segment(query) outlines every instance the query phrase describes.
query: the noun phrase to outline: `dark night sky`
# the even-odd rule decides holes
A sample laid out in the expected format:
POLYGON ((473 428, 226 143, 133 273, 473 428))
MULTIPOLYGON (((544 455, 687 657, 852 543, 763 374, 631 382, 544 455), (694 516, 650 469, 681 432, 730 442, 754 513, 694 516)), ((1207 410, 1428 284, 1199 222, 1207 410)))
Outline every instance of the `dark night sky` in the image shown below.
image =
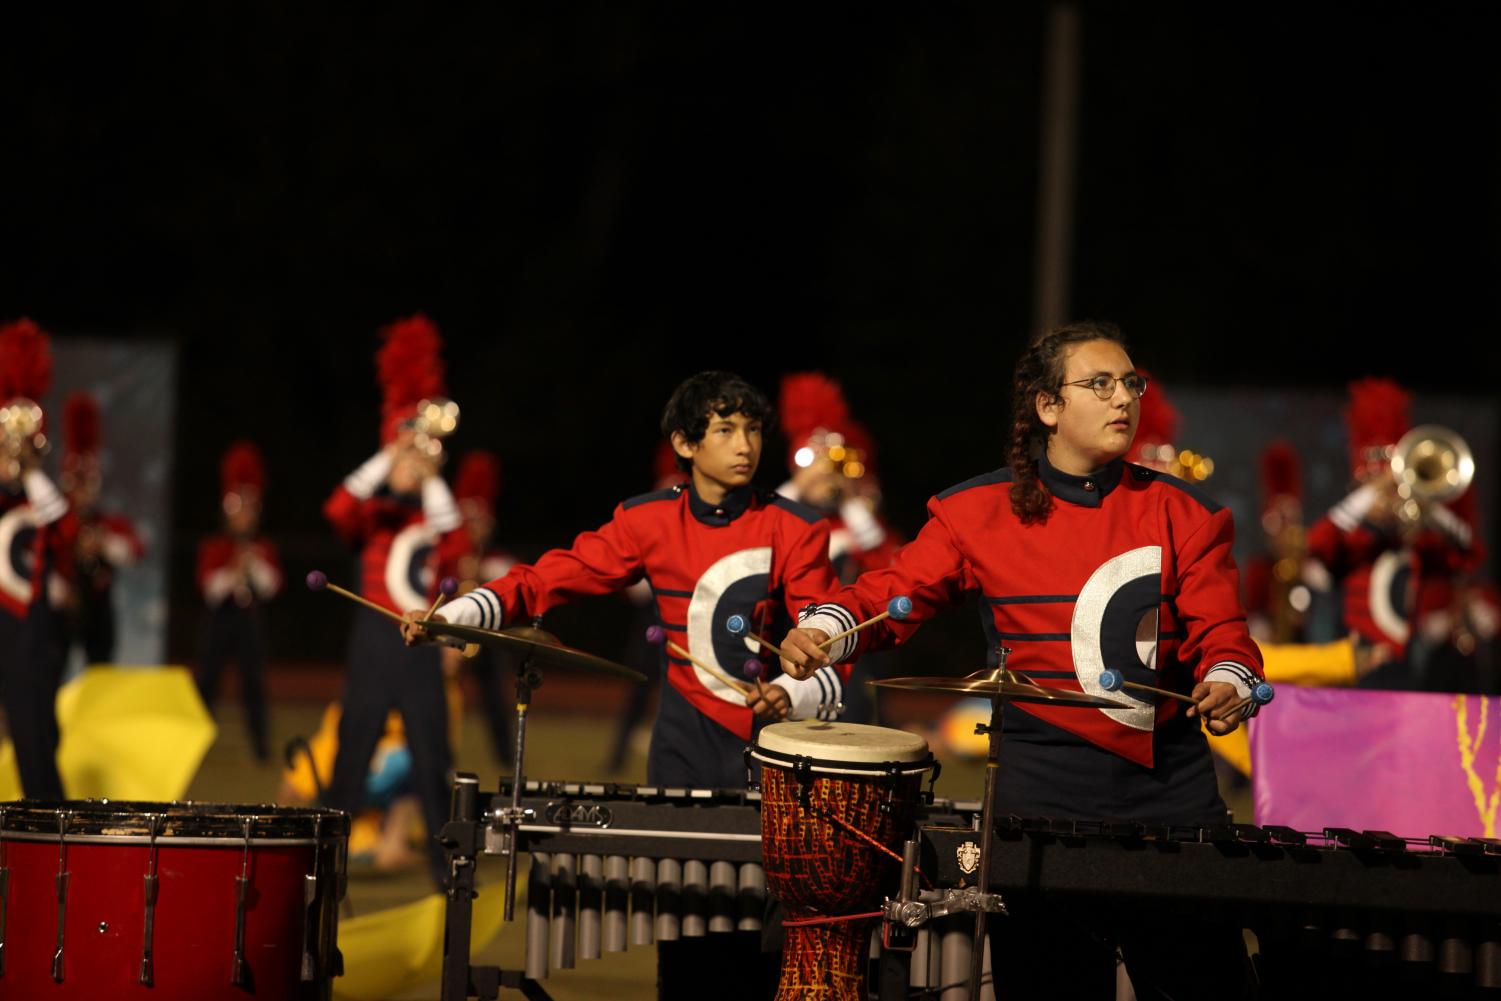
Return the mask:
MULTIPOLYGON (((267 444, 273 482, 269 524, 287 539, 292 566, 333 558, 318 506, 334 482, 375 447, 374 330, 396 315, 426 310, 447 336, 451 392, 466 408, 459 444, 497 448, 506 463, 505 531, 527 553, 601 521, 615 501, 646 487, 657 412, 674 383, 702 367, 733 368, 771 388, 784 370, 820 366, 836 374, 882 444, 882 472, 895 518, 915 530, 928 493, 995 464, 1011 362, 1031 323, 1042 4, 935 3, 882 11, 860 6, 603 5, 442 10, 432 3, 357 14, 283 2, 242 9, 158 3, 100 10, 7 12, 0 23, 0 102, 7 150, 0 159, 0 316, 31 315, 57 334, 172 337, 181 349, 174 570, 185 571, 194 536, 216 520, 217 454, 229 438, 251 434, 267 444)), ((1396 374, 1419 392, 1490 394, 1501 359, 1496 343, 1501 171, 1493 21, 1447 5, 1370 15, 1355 3, 1313 14, 1293 7, 1222 19, 1200 10, 1086 3, 1073 312, 1117 321, 1164 385, 1337 386, 1362 373, 1396 374)), ((185 572, 176 572, 175 596, 191 603, 185 572)))

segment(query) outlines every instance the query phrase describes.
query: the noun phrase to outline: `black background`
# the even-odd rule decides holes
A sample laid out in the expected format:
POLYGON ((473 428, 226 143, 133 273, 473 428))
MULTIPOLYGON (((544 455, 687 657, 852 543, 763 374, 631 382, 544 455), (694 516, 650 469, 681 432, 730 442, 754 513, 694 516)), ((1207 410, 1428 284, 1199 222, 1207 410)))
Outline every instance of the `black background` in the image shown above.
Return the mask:
MULTIPOLYGON (((1044 4, 798 5, 400 5, 356 12, 294 2, 236 6, 157 3, 16 12, 1 20, 0 316, 30 315, 58 335, 170 337, 181 347, 172 556, 174 657, 191 649, 193 544, 217 522, 217 458, 230 438, 252 435, 266 447, 272 480, 267 520, 294 575, 342 560, 318 510, 332 485, 376 447, 375 330, 396 316, 426 310, 446 335, 450 390, 465 410, 456 447, 493 447, 507 466, 501 531, 526 556, 605 519, 616 500, 647 488, 658 410, 675 383, 703 367, 731 368, 774 391, 781 372, 818 366, 836 375, 876 436, 891 515, 911 532, 932 491, 998 464, 1010 365, 1031 324, 1044 4)), ((1498 132, 1495 18, 1464 6, 1236 8, 1236 18, 1191 7, 1086 2, 1072 312, 1116 321, 1163 385, 1339 387, 1360 374, 1394 374, 1420 394, 1491 394, 1497 378, 1498 132)), ((299 595, 277 614, 310 621, 275 640, 280 657, 337 655, 342 623, 299 595)), ((761 479, 778 482, 784 451, 770 445, 761 479)))

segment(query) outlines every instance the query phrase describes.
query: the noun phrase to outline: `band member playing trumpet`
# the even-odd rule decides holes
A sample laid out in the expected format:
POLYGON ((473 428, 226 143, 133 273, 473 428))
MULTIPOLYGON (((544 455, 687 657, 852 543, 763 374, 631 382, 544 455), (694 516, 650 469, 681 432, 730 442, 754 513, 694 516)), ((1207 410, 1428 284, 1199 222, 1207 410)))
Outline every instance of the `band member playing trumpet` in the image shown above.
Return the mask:
POLYGON ((49 336, 33 322, 24 318, 0 327, 0 541, 0 688, 22 788, 28 798, 60 800, 64 792, 54 759, 59 738, 54 704, 62 666, 53 615, 46 596, 46 584, 53 572, 68 574, 67 555, 72 544, 67 500, 39 466, 49 445, 43 430, 44 413, 38 403, 50 386, 52 367, 49 336))
POLYGON ((1484 554, 1473 522, 1459 513, 1466 510, 1473 463, 1467 446, 1453 432, 1434 427, 1410 429, 1410 394, 1392 379, 1368 378, 1352 383, 1345 413, 1355 489, 1312 526, 1308 534, 1308 551, 1343 588, 1344 623, 1367 645, 1391 653, 1387 664, 1364 680, 1372 686, 1404 688, 1420 685, 1424 658, 1415 655, 1413 623, 1452 604, 1455 591, 1480 566, 1484 554))
MULTIPOLYGON (((724 682, 739 678, 754 649, 726 627, 734 614, 755 622, 757 605, 772 601, 795 619, 800 609, 835 585, 828 558, 829 528, 819 512, 751 486, 772 412, 765 395, 733 374, 711 371, 692 376, 678 387, 668 402, 660 424, 688 481, 624 501, 600 530, 581 534, 570 549, 547 552, 534 565, 522 565, 445 606, 442 619, 492 629, 522 623, 575 596, 619 592, 644 579, 652 588, 659 620, 671 641, 665 654, 665 679, 648 755, 647 781, 655 785, 737 789, 745 784, 744 749, 759 719, 831 718, 838 713, 848 669, 825 668, 800 681, 783 674, 744 693, 724 682)), ((777 965, 762 958, 759 933, 659 943, 660 998, 701 998, 711 977, 724 997, 763 997, 777 965), (737 971, 729 984, 722 979, 726 971, 737 971)), ((426 634, 414 620, 405 630, 413 642, 426 634)))
MULTIPOLYGON (((1248 697, 1260 677, 1261 658, 1246 629, 1232 553, 1232 515, 1184 480, 1126 462, 1146 385, 1112 325, 1085 321, 1044 331, 1033 340, 1015 368, 1009 466, 946 489, 929 502, 929 522, 888 569, 872 571, 830 597, 783 640, 784 670, 796 676, 908 638, 917 625, 971 593, 979 593, 989 640, 1010 649, 1008 666, 1039 684, 1100 694, 1103 669, 1121 671, 1131 680, 1190 695, 1194 705, 1121 693, 1126 708, 1091 709, 1008 703, 994 804, 1001 815, 1210 824, 1227 819, 1200 719, 1215 733, 1229 732, 1256 709, 1248 697), (904 621, 888 619, 823 651, 819 644, 879 611, 893 595, 908 595, 914 609, 904 621)), ((1112 997, 1118 945, 1139 997, 1239 997, 1247 960, 1239 929, 1203 921, 1164 932, 1123 915, 1089 913, 1041 899, 1007 894, 1012 918, 991 924, 992 964, 1010 997, 1112 997)))
MULTIPOLYGON (((873 439, 867 429, 852 416, 840 385, 820 372, 798 372, 783 377, 779 402, 780 426, 788 444, 789 479, 777 489, 780 494, 821 511, 830 524, 830 560, 841 583, 850 584, 864 572, 889 566, 901 548, 902 538, 880 513, 881 491, 876 476, 873 439)), ((853 667, 850 684, 846 688, 846 711, 841 718, 856 723, 878 723, 877 691, 868 681, 888 674, 895 655, 880 652, 861 658, 853 667)))
MULTIPOLYGON (((347 476, 327 500, 323 512, 339 535, 359 554, 361 595, 396 613, 420 605, 426 609, 438 592, 438 551, 452 546, 463 525, 453 494, 439 473, 444 439, 457 426, 457 407, 441 397, 445 391, 438 330, 421 315, 397 321, 384 329, 376 363, 383 396, 380 451, 347 476)), ((354 813, 362 807, 367 770, 392 708, 400 712, 412 758, 412 780, 429 834, 429 867, 440 888, 446 877, 443 852, 435 837, 448 816, 447 775, 451 762, 444 680, 437 647, 408 648, 386 618, 363 608, 355 613, 334 767, 326 798, 329 806, 354 813)))
POLYGON ((266 479, 260 448, 250 441, 232 443, 221 460, 221 503, 224 531, 204 539, 199 545, 197 577, 206 608, 200 635, 198 683, 202 699, 210 709, 214 705, 224 667, 232 658, 239 672, 242 704, 253 755, 259 763, 269 760, 264 673, 267 644, 263 607, 282 589, 282 576, 276 546, 260 534, 266 479))

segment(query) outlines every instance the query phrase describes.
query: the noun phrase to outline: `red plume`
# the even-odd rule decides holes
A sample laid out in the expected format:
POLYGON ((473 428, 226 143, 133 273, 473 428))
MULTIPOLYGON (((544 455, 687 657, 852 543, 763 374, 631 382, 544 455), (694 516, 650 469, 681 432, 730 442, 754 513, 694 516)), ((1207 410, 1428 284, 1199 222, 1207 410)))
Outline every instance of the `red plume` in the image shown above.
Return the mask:
POLYGON ((1353 467, 1358 473, 1372 460, 1369 450, 1378 450, 1395 444, 1410 427, 1410 411, 1411 395, 1392 379, 1381 377, 1368 377, 1349 383, 1349 403, 1343 412, 1348 432, 1353 467))
POLYGON ((793 456, 818 429, 844 433, 849 419, 848 406, 839 384, 818 372, 790 373, 783 377, 779 405, 779 420, 789 444, 789 466, 793 463, 793 456))
POLYGON ((226 451, 221 459, 221 483, 223 495, 253 492, 258 495, 264 493, 266 477, 261 451, 255 443, 247 440, 234 442, 226 451))
POLYGON ((482 450, 473 450, 464 455, 459 466, 455 483, 455 494, 458 501, 473 500, 492 510, 500 491, 501 471, 499 459, 493 453, 482 450))
POLYGON ((1266 445, 1260 456, 1260 464, 1263 511, 1273 505, 1278 498, 1287 497, 1301 500, 1301 478, 1299 458, 1293 446, 1285 440, 1278 440, 1266 445))
POLYGON ((64 428, 64 465, 77 461, 77 457, 92 456, 99 451, 101 440, 101 428, 100 411, 97 401, 89 394, 81 391, 70 394, 65 401, 63 418, 64 428))
POLYGON ((441 357, 442 340, 436 327, 425 315, 418 314, 395 322, 381 329, 382 345, 377 354, 377 377, 383 393, 382 412, 382 440, 387 442, 395 438, 399 424, 414 415, 418 401, 446 395, 444 366, 441 357))
MULTIPOLYGON (((1174 444, 1177 438, 1179 415, 1159 382, 1152 381, 1139 401, 1139 419, 1135 436, 1127 460, 1134 462, 1140 461, 1142 448, 1149 445, 1174 444)), ((1151 378, 1147 371, 1138 367, 1137 373, 1151 378)))
POLYGON ((0 328, 0 403, 19 397, 25 397, 39 403, 46 394, 51 382, 52 360, 49 336, 31 320, 23 318, 0 328))
POLYGON ((686 479, 686 475, 677 464, 677 455, 669 440, 664 439, 659 444, 653 459, 654 487, 660 489, 668 485, 679 483, 686 479))

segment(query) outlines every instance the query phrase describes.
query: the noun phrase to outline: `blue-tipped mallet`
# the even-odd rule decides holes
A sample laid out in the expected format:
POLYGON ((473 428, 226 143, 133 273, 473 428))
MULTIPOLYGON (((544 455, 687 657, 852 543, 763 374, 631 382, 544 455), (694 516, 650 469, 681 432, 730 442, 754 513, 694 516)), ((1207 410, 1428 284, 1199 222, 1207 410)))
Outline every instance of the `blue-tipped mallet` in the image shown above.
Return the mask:
POLYGON ((885 611, 841 633, 834 635, 819 645, 820 649, 827 650, 838 641, 873 625, 889 617, 900 621, 905 619, 912 613, 913 605, 909 597, 900 594, 889 600, 885 611))
POLYGON ((771 651, 779 657, 785 656, 782 651, 777 645, 749 630, 749 623, 745 616, 738 614, 733 614, 726 621, 726 628, 732 635, 745 637, 771 651))

